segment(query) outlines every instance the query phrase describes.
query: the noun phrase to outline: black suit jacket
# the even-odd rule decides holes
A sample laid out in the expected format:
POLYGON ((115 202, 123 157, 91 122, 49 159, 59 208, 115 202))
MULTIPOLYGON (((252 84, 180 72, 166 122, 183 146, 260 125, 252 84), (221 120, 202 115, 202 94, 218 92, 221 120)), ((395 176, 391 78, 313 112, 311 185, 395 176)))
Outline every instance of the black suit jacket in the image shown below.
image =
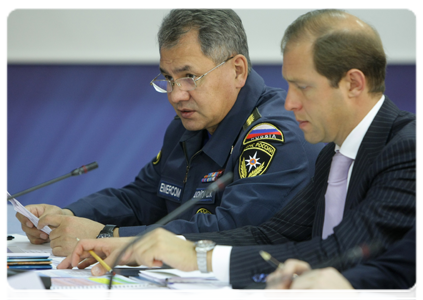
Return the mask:
POLYGON ((416 232, 414 226, 405 236, 404 238, 389 247, 389 249, 378 257, 348 270, 342 273, 344 277, 348 280, 355 289, 408 289, 414 286, 416 282, 416 232))
POLYGON ((269 274, 275 269, 262 259, 259 254, 260 249, 266 251, 281 262, 289 258, 297 258, 308 262, 312 267, 330 265, 341 271, 351 268, 359 262, 351 260, 329 261, 333 258, 360 244, 379 241, 384 249, 404 236, 415 223, 415 162, 416 144, 415 115, 408 112, 401 111, 387 97, 368 130, 359 148, 350 180, 343 219, 339 225, 334 228, 334 233, 325 240, 321 238, 323 227, 325 204, 324 198, 331 161, 334 151, 335 143, 329 143, 321 152, 316 162, 315 175, 306 187, 294 197, 286 207, 274 215, 271 219, 259 226, 247 226, 232 230, 210 233, 184 235, 189 240, 211 239, 219 244, 236 246, 231 251, 230 273, 230 282, 234 288, 242 288, 252 283, 252 277, 257 274, 269 274))

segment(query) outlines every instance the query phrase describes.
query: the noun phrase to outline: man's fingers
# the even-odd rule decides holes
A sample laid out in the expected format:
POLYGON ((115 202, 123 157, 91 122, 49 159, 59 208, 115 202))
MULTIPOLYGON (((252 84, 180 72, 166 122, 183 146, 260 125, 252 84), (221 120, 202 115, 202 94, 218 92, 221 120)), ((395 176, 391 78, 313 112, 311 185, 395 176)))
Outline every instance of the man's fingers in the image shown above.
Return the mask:
POLYGON ((63 248, 59 246, 58 247, 54 247, 54 249, 52 246, 52 251, 53 255, 58 256, 59 256, 63 257, 68 255, 69 253, 63 248))
POLYGON ((32 228, 28 228, 25 224, 21 224, 21 227, 22 229, 25 233, 32 244, 40 244, 45 243, 49 241, 49 236, 41 231, 34 227, 32 228))
POLYGON ((40 235, 40 239, 45 240, 47 240, 49 237, 49 235, 43 232, 41 232, 40 235))
POLYGON ((71 264, 71 255, 68 256, 57 265, 57 269, 71 269, 74 267, 71 264))
POLYGON ((80 269, 84 269, 98 262, 92 257, 88 257, 84 259, 76 266, 80 269))
POLYGON ((26 226, 26 227, 30 228, 34 227, 33 223, 26 217, 20 213, 17 212, 15 216, 19 220, 22 225, 22 226, 26 226))
POLYGON ((45 216, 40 218, 38 224, 37 228, 40 229, 44 228, 44 226, 58 227, 62 222, 64 217, 63 215, 47 215, 45 216))
POLYGON ((44 239, 33 237, 27 236, 31 243, 36 245, 45 244, 43 243, 48 243, 49 241, 48 239, 44 239))
POLYGON ((99 263, 97 264, 96 265, 92 267, 91 271, 92 275, 97 276, 101 276, 107 273, 107 270, 99 263))
POLYGON ((292 282, 292 276, 290 275, 283 274, 281 270, 277 269, 277 270, 269 275, 266 279, 266 288, 269 289, 289 289, 292 282))
POLYGON ((26 221, 27 220, 29 219, 27 218, 20 213, 18 211, 15 215, 18 220, 22 223, 26 221))
POLYGON ((102 244, 102 240, 90 239, 85 239, 78 242, 75 247, 72 254, 72 264, 73 266, 77 266, 81 261, 83 259, 91 256, 88 252, 89 250, 93 250, 96 254, 100 256, 100 257, 105 256, 102 249, 101 244, 102 244))
POLYGON ((315 288, 314 286, 316 283, 316 279, 318 279, 319 278, 318 273, 320 270, 312 270, 314 271, 307 272, 296 278, 293 282, 291 286, 291 289, 306 289, 315 288))
POLYGON ((289 259, 284 262, 284 266, 281 272, 285 275, 301 274, 303 273, 311 270, 310 266, 307 262, 295 259, 289 259))

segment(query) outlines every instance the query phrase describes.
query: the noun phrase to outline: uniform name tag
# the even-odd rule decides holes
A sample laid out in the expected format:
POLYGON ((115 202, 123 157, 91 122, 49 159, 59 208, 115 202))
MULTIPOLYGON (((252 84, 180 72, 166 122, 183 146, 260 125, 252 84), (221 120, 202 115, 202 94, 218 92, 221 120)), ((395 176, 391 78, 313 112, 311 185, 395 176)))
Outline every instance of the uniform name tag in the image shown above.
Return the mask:
POLYGON ((207 192, 206 194, 206 189, 204 188, 197 188, 195 192, 193 198, 198 199, 200 199, 199 202, 212 202, 213 198, 213 193, 211 192, 207 192))
POLYGON ((171 196, 171 197, 179 202, 180 202, 180 199, 182 188, 179 186, 162 181, 160 184, 159 190, 159 194, 161 194, 165 196, 171 196))

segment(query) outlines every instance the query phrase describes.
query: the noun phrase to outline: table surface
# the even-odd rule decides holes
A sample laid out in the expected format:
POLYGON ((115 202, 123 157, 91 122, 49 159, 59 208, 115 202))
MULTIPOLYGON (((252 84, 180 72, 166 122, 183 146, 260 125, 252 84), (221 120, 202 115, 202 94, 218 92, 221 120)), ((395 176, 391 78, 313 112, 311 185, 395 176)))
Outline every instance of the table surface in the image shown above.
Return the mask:
MULTIPOLYGON (((6 235, 15 234, 15 239, 5 242, 5 246, 17 246, 26 251, 31 251, 36 250, 50 253, 50 256, 53 260, 53 266, 57 265, 63 258, 54 256, 51 252, 50 244, 36 245, 30 244, 22 229, 21 224, 16 217, 16 213, 12 205, 6 203, 5 208, 6 223, 5 230, 6 235)), ((186 298, 186 296, 181 296, 165 288, 152 287, 148 288, 142 287, 144 288, 124 290, 119 289, 112 291, 112 299, 124 299, 128 300, 135 299, 139 300, 142 294, 144 299, 167 299, 171 298, 175 300, 179 299, 182 300, 186 298)), ((190 300, 199 299, 203 300, 210 299, 239 299, 241 298, 245 300, 266 300, 262 292, 255 293, 251 295, 242 294, 227 287, 227 289, 219 289, 214 292, 208 293, 203 293, 189 296, 190 300)), ((69 297, 62 298, 65 299, 92 300, 102 300, 106 298, 105 295, 106 289, 101 289, 92 291, 89 294, 84 288, 80 289, 74 287, 74 288, 61 292, 69 297), (92 292, 96 295, 94 297, 92 292)))

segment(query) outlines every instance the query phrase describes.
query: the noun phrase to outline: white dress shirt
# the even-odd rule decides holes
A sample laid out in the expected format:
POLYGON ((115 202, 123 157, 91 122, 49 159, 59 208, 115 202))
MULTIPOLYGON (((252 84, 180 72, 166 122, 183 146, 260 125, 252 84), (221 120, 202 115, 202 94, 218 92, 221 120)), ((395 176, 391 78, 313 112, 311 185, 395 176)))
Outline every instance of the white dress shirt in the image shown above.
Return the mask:
MULTIPOLYGON (((339 150, 343 155, 355 160, 358 150, 365 135, 373 120, 384 102, 385 96, 383 95, 380 99, 363 119, 351 132, 344 141, 341 147, 337 145, 335 147, 335 151, 339 150)), ((217 245, 214 249, 212 257, 212 266, 214 275, 221 281, 229 282, 230 257, 232 246, 221 246, 217 245)), ((354 164, 354 161, 351 165, 349 170, 347 187, 348 189, 349 182, 354 164)))

